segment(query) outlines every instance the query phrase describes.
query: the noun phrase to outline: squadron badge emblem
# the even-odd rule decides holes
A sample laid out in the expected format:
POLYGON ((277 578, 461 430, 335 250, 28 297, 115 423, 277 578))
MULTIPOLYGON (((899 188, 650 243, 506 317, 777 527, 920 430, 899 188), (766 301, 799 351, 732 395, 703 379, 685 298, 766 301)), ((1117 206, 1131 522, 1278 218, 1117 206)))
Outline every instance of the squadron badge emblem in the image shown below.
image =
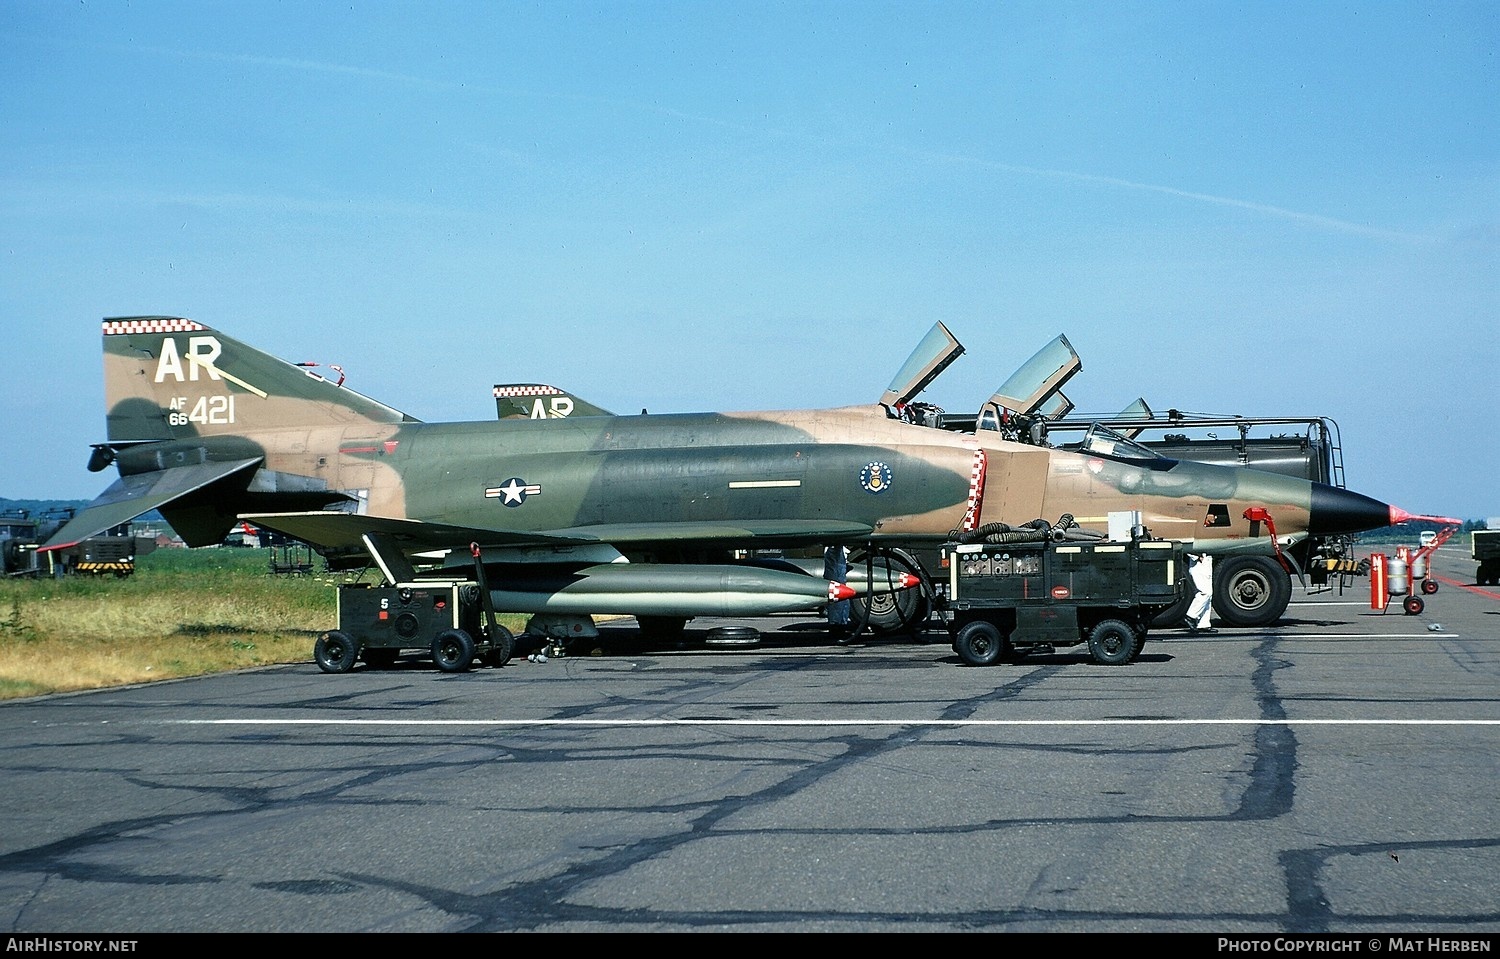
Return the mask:
POLYGON ((877 494, 883 492, 890 486, 892 479, 892 473, 890 467, 882 462, 871 462, 862 469, 860 475, 860 483, 863 489, 868 492, 877 494))

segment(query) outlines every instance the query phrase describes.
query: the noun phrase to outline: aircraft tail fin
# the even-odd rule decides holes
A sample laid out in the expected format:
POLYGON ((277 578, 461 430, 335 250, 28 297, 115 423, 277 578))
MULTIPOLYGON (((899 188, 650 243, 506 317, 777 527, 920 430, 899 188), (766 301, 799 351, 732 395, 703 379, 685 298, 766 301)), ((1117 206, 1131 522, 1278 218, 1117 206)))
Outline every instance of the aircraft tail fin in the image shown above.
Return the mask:
POLYGON ((560 388, 544 384, 498 384, 492 387, 497 406, 497 414, 500 419, 527 418, 534 419, 561 418, 571 416, 610 416, 614 414, 560 388))
POLYGON ((181 317, 141 316, 104 319, 103 342, 108 438, 110 445, 254 433, 259 429, 410 422, 415 418, 341 386, 303 367, 262 352, 205 325, 181 317))

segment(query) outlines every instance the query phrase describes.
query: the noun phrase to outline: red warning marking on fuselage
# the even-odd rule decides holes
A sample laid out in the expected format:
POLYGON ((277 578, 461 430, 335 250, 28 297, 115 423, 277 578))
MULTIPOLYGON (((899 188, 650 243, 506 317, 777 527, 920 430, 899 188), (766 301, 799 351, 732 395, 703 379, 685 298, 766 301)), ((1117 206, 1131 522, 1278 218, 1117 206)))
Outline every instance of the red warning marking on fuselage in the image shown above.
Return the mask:
POLYGON ((983 448, 976 448, 972 465, 968 507, 961 526, 964 531, 971 531, 977 528, 982 509, 982 502, 987 464, 987 457, 983 448))

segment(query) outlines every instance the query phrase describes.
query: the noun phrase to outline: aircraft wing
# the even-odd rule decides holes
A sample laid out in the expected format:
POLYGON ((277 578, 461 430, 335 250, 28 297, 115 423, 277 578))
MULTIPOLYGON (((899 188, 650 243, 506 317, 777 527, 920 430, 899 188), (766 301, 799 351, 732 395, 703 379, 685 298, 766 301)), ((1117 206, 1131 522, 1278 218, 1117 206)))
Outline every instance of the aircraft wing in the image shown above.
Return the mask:
POLYGON ((121 477, 57 531, 38 551, 54 550, 67 547, 238 473, 255 468, 262 460, 258 457, 220 463, 202 463, 121 477))
POLYGON ((341 550, 363 549, 362 536, 376 534, 388 537, 407 550, 464 549, 475 541, 485 545, 574 545, 598 542, 597 538, 588 536, 488 529, 331 511, 307 511, 303 512, 241 514, 239 518, 252 524, 276 531, 319 547, 341 550))
POLYGON ((364 535, 373 534, 389 538, 406 551, 467 548, 473 542, 488 546, 670 543, 733 544, 775 543, 779 545, 815 545, 867 535, 873 530, 868 524, 840 521, 756 521, 739 524, 672 522, 593 525, 538 532, 461 526, 333 511, 308 511, 304 512, 241 514, 240 519, 323 548, 342 550, 362 549, 364 535))

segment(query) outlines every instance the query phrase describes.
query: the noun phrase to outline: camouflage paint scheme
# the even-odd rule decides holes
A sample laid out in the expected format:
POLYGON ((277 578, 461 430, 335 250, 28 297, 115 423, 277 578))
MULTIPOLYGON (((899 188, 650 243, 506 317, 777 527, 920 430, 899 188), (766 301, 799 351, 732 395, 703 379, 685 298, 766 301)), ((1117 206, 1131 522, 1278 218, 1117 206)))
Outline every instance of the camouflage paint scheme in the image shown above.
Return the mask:
POLYGON ((92 468, 117 465, 121 478, 50 541, 53 547, 158 508, 190 546, 217 544, 242 519, 301 538, 331 557, 360 551, 365 533, 383 533, 411 557, 478 544, 488 558, 557 560, 576 552, 580 562, 725 563, 732 550, 821 546, 937 545, 956 530, 1072 515, 1081 526, 1103 530, 1111 511, 1138 511, 1153 535, 1187 541, 1194 551, 1273 553, 1269 528, 1245 516, 1251 508, 1267 509, 1285 546, 1317 532, 1349 532, 1389 525, 1392 508, 1359 494, 1278 474, 1189 462, 1070 451, 1007 441, 994 431, 955 432, 904 422, 880 404, 819 410, 508 418, 460 423, 426 423, 194 321, 172 317, 109 318, 103 325, 108 441, 96 447, 92 468))

